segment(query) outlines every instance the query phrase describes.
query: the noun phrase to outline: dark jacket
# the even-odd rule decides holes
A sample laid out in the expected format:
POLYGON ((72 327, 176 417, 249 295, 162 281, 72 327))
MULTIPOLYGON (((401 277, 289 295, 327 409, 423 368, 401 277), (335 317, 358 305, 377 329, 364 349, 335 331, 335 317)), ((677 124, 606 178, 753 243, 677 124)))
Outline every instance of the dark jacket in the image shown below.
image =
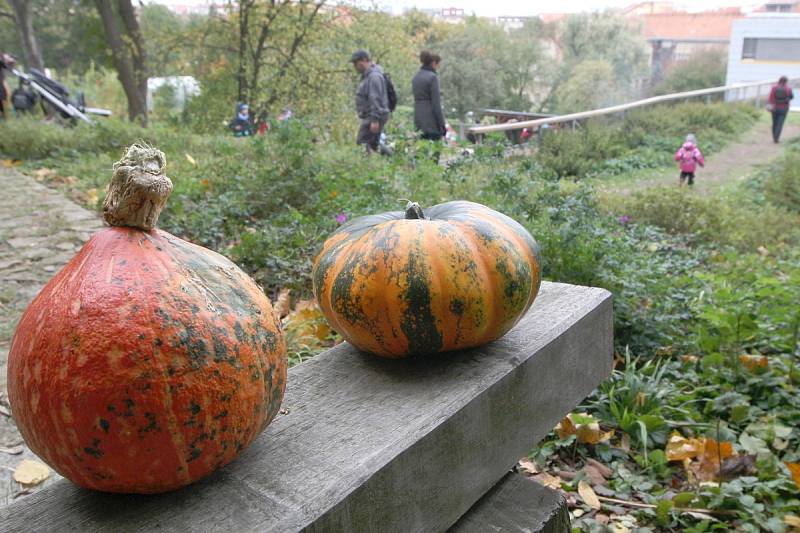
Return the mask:
POLYGON ((386 85, 382 68, 376 64, 371 64, 369 68, 362 73, 362 80, 359 85, 356 92, 356 110, 359 118, 365 121, 376 121, 384 123, 388 120, 390 113, 386 85))
POLYGON ((423 66, 412 79, 412 89, 414 96, 414 120, 416 128, 426 134, 445 134, 445 121, 442 113, 439 81, 436 73, 431 67, 423 66))

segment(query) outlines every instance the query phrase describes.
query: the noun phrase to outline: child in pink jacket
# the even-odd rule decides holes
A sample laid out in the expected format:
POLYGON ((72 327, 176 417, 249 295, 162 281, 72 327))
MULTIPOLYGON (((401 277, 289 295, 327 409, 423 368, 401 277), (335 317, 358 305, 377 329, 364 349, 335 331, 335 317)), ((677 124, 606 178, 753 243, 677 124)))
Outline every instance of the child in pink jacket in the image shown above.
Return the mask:
POLYGON ((685 142, 674 156, 674 160, 679 162, 680 170, 679 184, 681 187, 688 177, 688 185, 692 186, 694 182, 696 166, 698 164, 703 168, 705 162, 702 154, 696 145, 696 137, 692 134, 688 134, 685 142))

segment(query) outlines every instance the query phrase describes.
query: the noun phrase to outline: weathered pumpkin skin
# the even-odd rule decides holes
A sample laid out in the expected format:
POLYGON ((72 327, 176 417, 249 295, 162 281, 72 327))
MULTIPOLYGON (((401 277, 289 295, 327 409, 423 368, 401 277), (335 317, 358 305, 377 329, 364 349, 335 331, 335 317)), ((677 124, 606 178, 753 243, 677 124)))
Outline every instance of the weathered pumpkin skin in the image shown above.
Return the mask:
POLYGON ((539 251, 536 241, 520 224, 502 214, 476 203, 455 200, 425 209, 424 219, 406 219, 406 214, 400 211, 358 218, 340 228, 325 242, 315 262, 313 274, 314 293, 324 314, 335 330, 361 350, 392 358, 430 354, 482 345, 502 336, 514 326, 533 303, 541 283, 539 251))
POLYGON ((145 231, 126 227, 110 227, 95 234, 75 257, 45 286, 23 315, 13 339, 8 364, 9 397, 17 424, 30 448, 63 476, 84 487, 110 492, 153 493, 176 489, 199 479, 233 460, 277 414, 285 388, 287 366, 284 340, 268 299, 254 282, 229 260, 214 252, 189 243, 160 230, 145 231))

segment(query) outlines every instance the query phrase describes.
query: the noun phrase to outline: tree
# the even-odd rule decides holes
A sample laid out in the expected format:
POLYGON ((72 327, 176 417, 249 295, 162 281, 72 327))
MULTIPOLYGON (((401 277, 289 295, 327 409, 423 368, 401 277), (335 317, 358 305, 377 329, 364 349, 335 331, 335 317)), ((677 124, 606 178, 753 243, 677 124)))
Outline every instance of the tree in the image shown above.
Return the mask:
POLYGON ((562 96, 559 100, 559 112, 568 113, 584 111, 595 109, 611 103, 615 83, 613 67, 607 61, 599 59, 589 59, 578 64, 573 68, 570 77, 562 86, 562 96))
POLYGON ((24 55, 27 68, 43 69, 44 65, 38 42, 34 30, 30 7, 30 2, 27 0, 9 0, 12 9, 14 13, 15 25, 24 55))
MULTIPOLYGON (((581 83, 608 72, 598 63, 585 63, 589 61, 601 61, 612 68, 612 78, 611 86, 584 88, 590 91, 603 91, 605 103, 619 103, 633 97, 638 82, 647 74, 647 46, 640 32, 627 20, 614 11, 574 14, 547 30, 560 54, 560 62, 551 77, 551 84, 547 95, 542 102, 541 109, 562 111, 578 104, 581 97, 567 94, 566 86, 579 66, 583 64, 578 72, 581 76, 581 83), (567 104, 561 104, 566 98, 567 104)), ((583 105, 596 99, 583 99, 583 105)), ((577 83, 571 83, 573 89, 577 83)))
POLYGON ((130 121, 137 121, 146 126, 147 122, 147 109, 146 105, 147 85, 146 57, 143 40, 137 19, 130 0, 115 0, 116 11, 109 0, 95 0, 95 4, 102 20, 108 46, 111 51, 114 64, 128 101, 128 112, 130 121), (123 30, 119 29, 121 21, 123 30))
POLYGON ((727 55, 723 49, 702 49, 694 53, 686 60, 673 65, 668 70, 665 78, 654 88, 654 94, 659 95, 722 86, 725 82, 727 63, 727 55))
POLYGON ((271 83, 280 82, 292 69, 310 34, 317 29, 318 16, 326 1, 294 0, 237 0, 237 8, 238 43, 237 47, 238 65, 237 77, 239 101, 244 102, 257 98, 261 106, 270 107, 280 96, 279 92, 271 90, 271 85, 267 85, 268 96, 261 98, 256 97, 263 82, 271 83))

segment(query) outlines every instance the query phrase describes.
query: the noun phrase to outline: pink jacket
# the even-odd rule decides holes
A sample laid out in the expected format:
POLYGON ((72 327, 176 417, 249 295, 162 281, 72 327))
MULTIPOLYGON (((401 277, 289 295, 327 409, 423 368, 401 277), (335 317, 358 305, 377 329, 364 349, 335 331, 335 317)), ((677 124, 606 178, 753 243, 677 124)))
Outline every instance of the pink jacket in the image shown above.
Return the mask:
POLYGON ((694 173, 696 169, 696 163, 703 167, 705 162, 701 152, 692 142, 685 142, 682 146, 676 153, 673 160, 680 162, 680 168, 681 172, 690 172, 694 173))

